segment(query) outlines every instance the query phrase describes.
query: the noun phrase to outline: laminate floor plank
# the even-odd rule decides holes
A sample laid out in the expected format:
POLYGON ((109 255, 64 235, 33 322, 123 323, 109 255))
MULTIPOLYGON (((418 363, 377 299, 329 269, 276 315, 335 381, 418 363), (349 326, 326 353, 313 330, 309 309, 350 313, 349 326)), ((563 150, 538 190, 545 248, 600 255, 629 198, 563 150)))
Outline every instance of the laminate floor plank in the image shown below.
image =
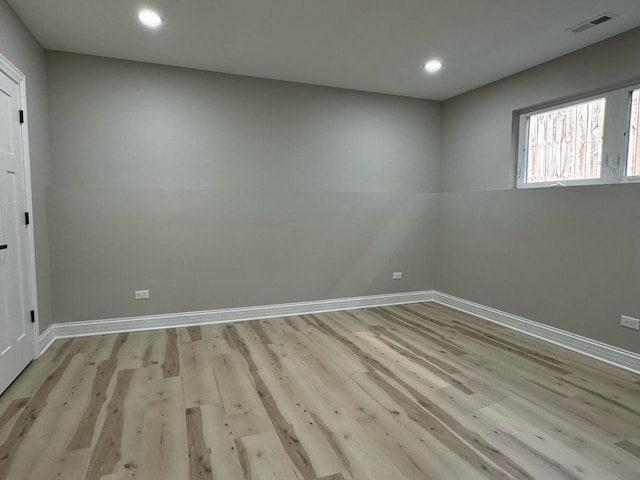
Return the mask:
POLYGON ((51 440, 50 436, 36 437, 30 437, 10 454, 11 464, 7 470, 0 472, 0 478, 6 478, 14 480, 31 480, 31 473, 39 460, 42 453, 51 440))
POLYGON ((150 343, 150 332, 134 332, 127 334, 120 334, 118 340, 119 345, 116 348, 115 356, 118 360, 118 368, 122 370, 139 369, 144 367, 145 357, 147 354, 147 348, 150 343))
POLYGON ((72 480, 84 480, 84 468, 87 463, 90 453, 89 448, 85 449, 66 452, 62 452, 56 448, 56 440, 49 436, 49 441, 44 447, 28 477, 29 480, 57 480, 62 478, 72 480))
POLYGON ((202 418, 203 437, 210 454, 210 462, 214 479, 237 480, 244 480, 244 476, 233 433, 229 428, 227 418, 227 414, 222 403, 210 404, 200 406, 202 418))
POLYGON ((367 367, 363 365, 361 361, 349 351, 345 350, 338 341, 331 337, 327 336, 316 328, 308 325, 300 328, 300 335, 293 337, 284 337, 285 342, 289 340, 296 342, 305 348, 317 350, 328 360, 335 363, 345 370, 354 373, 358 372, 362 373, 366 371, 367 367))
POLYGON ((231 353, 233 351, 227 342, 224 335, 224 329, 222 325, 212 325, 203 327, 201 329, 202 338, 207 346, 207 348, 211 355, 218 355, 231 353))
POLYGON ((210 354, 205 343, 201 340, 198 340, 185 343, 180 343, 178 347, 180 362, 183 370, 181 376, 183 386, 184 402, 187 408, 208 404, 217 403, 222 401, 210 364, 210 354))
POLYGON ((178 376, 180 372, 180 367, 178 350, 177 346, 178 342, 178 336, 177 329, 169 329, 165 331, 166 333, 166 340, 165 357, 162 364, 163 374, 164 378, 178 376))
MULTIPOLYGON (((324 403, 334 407, 335 423, 344 423, 347 431, 352 432, 342 437, 334 433, 335 425, 324 427, 341 457, 346 459, 343 463, 351 468, 351 464, 357 465, 361 463, 351 452, 347 455, 349 440, 361 430, 365 432, 361 437, 374 439, 376 448, 383 447, 376 454, 400 470, 405 478, 429 478, 437 472, 449 478, 470 478, 478 473, 463 462, 411 421, 401 407, 364 374, 359 373, 351 374, 330 363, 315 352, 303 349, 298 356, 303 363, 293 362, 290 367, 299 369, 300 380, 291 384, 299 384, 301 390, 307 390, 307 384, 303 378, 308 379, 309 375, 317 376, 323 388, 317 390, 316 399, 324 398, 324 403), (351 426, 353 421, 357 422, 358 427, 351 426), (451 466, 455 464, 456 469, 446 468, 451 466), (352 462, 347 460, 353 456, 352 462), (423 453, 430 452, 428 456, 423 453)), ((323 424, 325 418, 333 419, 334 415, 313 415, 316 424, 323 424)))
POLYGON ((18 418, 19 414, 24 410, 30 398, 17 398, 12 400, 12 402, 7 404, 6 407, 0 416, 0 438, 0 444, 5 443, 14 423, 18 418))
MULTIPOLYGON (((92 389, 98 368, 91 362, 83 362, 80 373, 73 368, 72 362, 64 374, 71 380, 77 380, 70 386, 61 381, 57 387, 61 391, 57 399, 55 394, 50 395, 51 401, 41 413, 38 421, 28 435, 48 438, 49 442, 44 447, 41 454, 35 463, 29 478, 36 480, 42 479, 67 478, 81 479, 84 472, 83 466, 88 459, 90 442, 91 438, 87 435, 88 440, 83 447, 68 448, 78 433, 88 429, 84 422, 89 404, 93 399, 92 389), (48 422, 51 417, 56 420, 48 422)), ((82 355, 75 355, 73 360, 82 360, 82 355)))
POLYGON ((594 442, 573 429, 558 418, 556 435, 548 435, 546 431, 529 423, 521 417, 514 416, 511 411, 499 405, 477 413, 480 433, 484 431, 496 448, 506 451, 527 470, 536 472, 544 478, 574 479, 595 478, 609 479, 618 478, 633 478, 637 468, 627 464, 621 468, 617 459, 624 458, 608 444, 598 448, 598 441, 594 442), (494 422, 497 417, 502 419, 502 428, 493 431, 493 437, 486 425, 494 422), (593 455, 587 459, 574 453, 583 448, 593 449, 593 455))
POLYGON ((141 447, 140 458, 136 469, 136 478, 143 480, 164 480, 189 479, 189 454, 187 436, 187 425, 185 421, 185 409, 182 380, 178 377, 161 378, 161 372, 156 372, 148 384, 148 394, 146 398, 143 423, 141 431, 140 443, 141 447))
POLYGON ((292 462, 290 458, 285 451, 275 432, 267 432, 259 434, 245 437, 236 440, 237 449, 239 456, 245 480, 299 480, 304 478, 302 474, 292 462))
POLYGON ((502 402, 491 405, 477 412, 475 422, 483 428, 494 423, 497 418, 503 419, 500 431, 503 443, 513 447, 516 441, 525 455, 531 450, 537 450, 539 459, 545 458, 551 465, 560 465, 569 458, 574 457, 574 461, 562 468, 580 478, 583 470, 594 472, 601 471, 601 476, 606 472, 614 478, 633 478, 633 473, 638 471, 636 465, 625 462, 625 456, 615 447, 616 437, 610 435, 608 441, 603 441, 602 434, 597 427, 584 422, 580 417, 566 412, 560 414, 552 409, 538 410, 527 399, 520 397, 512 397, 502 402), (585 448, 593 453, 588 458, 582 460, 575 452, 585 448), (547 433, 554 432, 554 436, 547 433))
POLYGON ((273 430, 273 427, 261 402, 259 396, 242 355, 236 351, 221 355, 212 354, 210 362, 226 415, 226 423, 234 438, 239 438, 273 430))
MULTIPOLYGON (((48 377, 66 358, 66 352, 70 347, 72 339, 63 339, 55 342, 38 361, 31 362, 22 373, 14 381, 4 393, 0 395, 0 412, 4 412, 14 400, 22 398, 30 398, 48 377)), ((0 432, 4 426, 0 423, 0 432)))
MULTIPOLYGON (((47 407, 50 394, 54 399, 62 393, 55 389, 64 376, 67 369, 71 363, 78 364, 82 359, 74 360, 74 356, 67 356, 46 378, 30 399, 13 425, 9 434, 3 444, 0 445, 0 478, 7 476, 13 472, 13 476, 20 477, 14 470, 22 471, 22 478, 26 477, 25 473, 31 472, 43 444, 48 442, 49 436, 28 435, 39 419, 41 413, 47 407), (32 443, 38 443, 39 449, 30 448, 32 443), (23 459, 19 462, 13 462, 14 457, 23 459)), ((44 418, 40 420, 49 424, 56 421, 60 416, 53 412, 54 418, 44 418)), ((71 380, 68 376, 66 381, 71 380)))
MULTIPOLYGON (((144 426, 145 418, 149 412, 149 404, 154 392, 153 383, 162 379, 162 373, 160 368, 153 366, 133 370, 133 374, 126 393, 122 407, 124 423, 120 441, 119 460, 110 473, 122 473, 127 478, 144 479, 151 478, 140 471, 144 468, 145 446, 143 441, 144 435, 144 426)), ((171 415, 176 416, 183 411, 182 395, 180 399, 179 408, 172 410, 171 415)), ((171 433, 180 439, 180 430, 171 433)), ((125 373, 130 370, 120 370, 125 373)))
MULTIPOLYGON (((311 466, 309 478, 314 478, 337 472, 344 469, 344 465, 326 433, 310 413, 307 401, 301 394, 290 374, 291 369, 290 362, 298 362, 300 358, 295 354, 279 345, 271 344, 267 345, 253 346, 252 353, 259 363, 265 364, 275 357, 271 364, 273 368, 261 369, 259 373, 267 389, 271 392, 275 408, 280 412, 286 412, 286 418, 280 421, 279 426, 295 438, 286 441, 298 442, 304 449, 304 455, 311 466)), ((300 455, 296 452, 291 452, 295 457, 300 455)), ((314 378, 307 378, 308 382, 314 381, 314 378)), ((278 423, 272 421, 275 428, 278 423)), ((302 466, 299 470, 304 471, 302 466)))
POLYGON ((179 479, 230 480, 453 480, 640 480, 640 375, 628 372, 441 305, 418 303, 231 323, 58 340, 0 396, 0 479, 5 480, 170 480, 179 479))
POLYGON ((372 332, 362 332, 355 334, 357 339, 355 342, 363 351, 369 352, 369 354, 387 367, 399 377, 416 388, 427 388, 436 390, 452 386, 451 382, 447 380, 445 375, 437 375, 437 368, 428 369, 422 364, 411 358, 410 354, 403 355, 401 348, 394 348, 382 340, 372 332))
MULTIPOLYGON (((339 391, 348 383, 354 383, 346 371, 340 371, 340 377, 332 376, 331 384, 323 381, 320 373, 326 369, 326 365, 314 357, 302 362, 305 349, 297 355, 287 355, 285 349, 284 354, 292 360, 285 363, 288 374, 288 383, 300 398, 300 407, 324 438, 322 444, 334 451, 334 459, 340 459, 344 470, 349 471, 353 478, 369 478, 373 479, 394 478, 406 478, 386 456, 383 445, 377 444, 357 421, 355 414, 359 413, 358 407, 352 398, 347 405, 341 401, 342 395, 339 391), (312 370, 308 369, 310 365, 316 367, 312 370)), ((322 467, 316 467, 319 471, 322 467)))
POLYGON ((193 340, 192 339, 191 335, 188 329, 188 327, 181 327, 176 329, 177 336, 178 340, 178 343, 189 343, 193 340))

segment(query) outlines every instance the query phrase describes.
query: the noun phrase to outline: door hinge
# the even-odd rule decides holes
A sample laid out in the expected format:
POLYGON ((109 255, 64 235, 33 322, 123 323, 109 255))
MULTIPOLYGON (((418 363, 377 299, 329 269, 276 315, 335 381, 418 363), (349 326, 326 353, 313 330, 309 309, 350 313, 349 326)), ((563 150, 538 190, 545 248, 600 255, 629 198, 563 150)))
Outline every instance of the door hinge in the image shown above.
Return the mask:
POLYGON ((24 110, 20 110, 19 112, 19 116, 20 124, 24 124, 24 110))
POLYGON ((25 217, 25 223, 26 225, 30 225, 30 217, 29 212, 26 212, 24 213, 25 217))
POLYGON ((36 311, 32 310, 30 312, 31 323, 35 323, 35 312, 36 311))

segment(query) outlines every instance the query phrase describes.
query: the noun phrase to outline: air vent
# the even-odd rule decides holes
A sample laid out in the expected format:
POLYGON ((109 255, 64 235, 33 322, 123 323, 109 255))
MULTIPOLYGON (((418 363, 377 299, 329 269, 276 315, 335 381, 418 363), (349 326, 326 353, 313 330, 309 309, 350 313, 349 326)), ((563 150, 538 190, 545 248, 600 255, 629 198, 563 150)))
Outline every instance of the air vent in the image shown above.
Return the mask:
POLYGON ((618 16, 610 12, 606 12, 602 14, 580 23, 566 30, 572 32, 576 34, 584 31, 593 27, 597 26, 614 19, 618 16))

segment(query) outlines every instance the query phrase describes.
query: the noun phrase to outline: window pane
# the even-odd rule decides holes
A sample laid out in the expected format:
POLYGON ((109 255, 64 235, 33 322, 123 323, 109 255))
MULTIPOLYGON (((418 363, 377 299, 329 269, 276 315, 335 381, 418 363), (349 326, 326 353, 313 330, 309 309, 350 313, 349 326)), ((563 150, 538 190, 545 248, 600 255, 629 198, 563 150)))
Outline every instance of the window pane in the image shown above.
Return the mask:
POLYGON ((627 176, 640 176, 640 136, 638 130, 640 123, 640 90, 635 90, 632 95, 632 99, 631 118, 629 134, 629 147, 627 161, 627 176))
POLYGON ((527 157, 527 169, 526 182, 530 183, 575 180, 597 179, 601 177, 604 123, 606 99, 602 98, 592 101, 530 116, 527 157))

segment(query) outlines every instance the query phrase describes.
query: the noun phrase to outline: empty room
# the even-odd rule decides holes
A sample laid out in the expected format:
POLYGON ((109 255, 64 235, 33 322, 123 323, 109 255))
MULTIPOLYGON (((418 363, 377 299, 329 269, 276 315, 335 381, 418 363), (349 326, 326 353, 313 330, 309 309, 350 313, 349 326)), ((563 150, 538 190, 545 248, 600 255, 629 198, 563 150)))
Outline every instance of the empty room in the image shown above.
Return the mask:
POLYGON ((636 0, 479 0, 367 1, 217 0, 195 1, 0 0, 0 480, 640 480, 640 3, 636 0))

